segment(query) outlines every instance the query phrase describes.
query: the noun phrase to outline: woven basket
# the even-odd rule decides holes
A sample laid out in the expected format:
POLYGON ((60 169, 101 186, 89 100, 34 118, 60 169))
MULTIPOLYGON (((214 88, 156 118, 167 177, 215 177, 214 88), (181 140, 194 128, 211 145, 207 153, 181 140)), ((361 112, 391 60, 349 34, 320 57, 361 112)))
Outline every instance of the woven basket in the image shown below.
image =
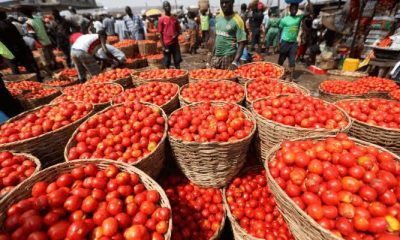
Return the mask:
MULTIPOLYGON (((237 141, 229 142, 207 142, 203 143, 191 142, 186 142, 175 138, 169 135, 168 137, 173 154, 179 167, 189 180, 199 186, 211 187, 215 187, 219 188, 225 186, 241 169, 246 159, 247 152, 256 128, 255 125, 256 123, 254 118, 251 113, 243 107, 240 107, 243 113, 253 122, 254 126, 252 132, 245 138, 237 141)), ((212 105, 217 106, 221 106, 225 104, 221 102, 213 102, 212 105)), ((190 107, 195 107, 201 103, 189 104, 190 107)))
POLYGON ((116 47, 125 54, 126 58, 133 58, 138 52, 138 48, 137 44, 132 44, 132 45, 120 47, 116 47))
MULTIPOLYGON (((279 186, 271 175, 270 170, 269 172, 268 162, 274 159, 275 152, 280 149, 280 145, 276 145, 266 153, 264 165, 266 172, 269 187, 275 198, 278 207, 283 216, 288 224, 289 228, 296 239, 307 240, 314 240, 318 239, 331 240, 343 240, 343 239, 331 233, 330 231, 323 228, 303 211, 279 186)), ((357 139, 352 138, 350 139, 360 145, 367 146, 373 146, 381 150, 388 151, 383 148, 379 146, 357 139)), ((310 137, 303 139, 294 139, 297 140, 303 140, 308 139, 319 140, 323 139, 327 137, 335 137, 328 135, 330 136, 318 137, 310 137)), ((400 161, 400 157, 393 154, 398 162, 400 161)))
MULTIPOLYGON (((365 141, 375 144, 377 144, 395 153, 396 154, 400 155, 400 129, 396 129, 377 126, 371 125, 353 118, 352 119, 353 123, 349 130, 349 134, 354 137, 359 139, 365 141)), ((343 100, 335 103, 344 102, 358 100, 364 100, 362 99, 349 99, 347 100, 343 100)))
MULTIPOLYGON (((6 150, 10 150, 20 152, 29 153, 39 158, 41 162, 43 168, 45 168, 55 164, 63 161, 64 147, 68 141, 68 140, 77 127, 89 117, 95 111, 93 110, 85 116, 75 122, 58 129, 54 131, 48 132, 39 136, 10 143, 0 144, 0 151, 6 150)), ((32 110, 22 113, 6 121, 6 123, 14 121, 26 116, 30 113, 40 109, 42 106, 32 110)))
MULTIPOLYGON (((129 165, 135 166, 143 171, 150 176, 156 178, 162 170, 165 160, 165 148, 167 132, 168 127, 167 122, 167 118, 163 110, 161 110, 162 115, 166 121, 165 122, 164 133, 163 137, 159 143, 154 151, 145 157, 134 163, 129 165)), ((69 162, 73 162, 76 160, 68 160, 68 153, 71 147, 76 146, 76 142, 75 137, 79 131, 78 127, 71 136, 66 145, 64 152, 64 157, 65 161, 69 162)), ((124 104, 118 104, 109 107, 96 114, 97 115, 105 112, 113 108, 120 106, 124 104)), ((141 103, 149 107, 153 107, 160 108, 153 104, 149 103, 141 103)), ((87 121, 88 121, 95 116, 91 116, 87 121)), ((113 161, 116 162, 118 161, 113 161)))
POLYGON ((143 56, 152 55, 157 53, 157 47, 156 42, 152 41, 138 41, 138 46, 139 54, 143 56))
POLYGON ((136 69, 146 67, 148 66, 147 60, 143 58, 144 59, 138 59, 140 58, 136 59, 131 63, 125 63, 124 66, 125 68, 136 69))
MULTIPOLYGON (((70 172, 74 168, 92 163, 101 169, 105 169, 109 165, 114 165, 119 168, 119 169, 129 173, 135 173, 139 175, 141 181, 147 190, 156 190, 160 195, 160 203, 161 207, 171 208, 169 201, 163 189, 159 186, 157 182, 135 167, 119 162, 111 161, 103 159, 89 159, 87 160, 82 160, 71 162, 57 164, 36 174, 29 180, 25 181, 0 201, 0 225, 3 225, 6 215, 7 209, 13 204, 21 200, 31 197, 31 190, 35 183, 41 181, 55 181, 59 175, 70 172)), ((168 225, 168 230, 164 237, 167 240, 171 239, 172 227, 172 217, 170 217, 168 225)))
POLYGON ((46 87, 50 87, 55 88, 61 91, 62 91, 63 88, 74 85, 81 83, 79 81, 79 79, 75 78, 77 79, 71 79, 71 82, 61 86, 52 86, 45 83, 44 86, 46 87))
POLYGON ((163 58, 159 59, 147 59, 147 62, 150 67, 157 68, 161 69, 164 68, 163 58))
MULTIPOLYGON (((286 85, 291 86, 297 90, 303 95, 304 95, 308 96, 312 94, 311 93, 308 89, 298 84, 294 83, 289 83, 281 81, 280 82, 286 85)), ((249 100, 248 95, 248 85, 252 82, 256 80, 254 79, 246 81, 245 88, 245 94, 246 98, 245 107, 249 109, 251 109, 251 106, 253 101, 249 100)), ((279 79, 276 80, 279 82, 279 79)))
POLYGON ((371 91, 364 97, 367 98, 376 98, 389 99, 389 96, 387 92, 371 91))
POLYGON ((24 110, 28 110, 31 109, 47 104, 49 104, 52 100, 61 95, 61 91, 58 90, 52 94, 39 98, 30 99, 26 99, 22 98, 23 96, 20 97, 19 100, 24 110))
MULTIPOLYGON (((28 159, 32 161, 36 164, 36 166, 35 170, 30 177, 27 178, 26 181, 29 181, 35 174, 41 170, 41 163, 39 159, 34 156, 30 154, 24 153, 20 153, 12 151, 13 155, 21 156, 21 155, 28 159)), ((12 190, 9 190, 11 191, 5 193, 2 195, 0 195, 0 199, 1 199, 7 196, 12 190)), ((22 182, 13 188, 13 189, 19 187, 19 185, 21 185, 22 182)))
MULTIPOLYGON (((303 128, 299 127, 289 126, 270 120, 265 119, 258 113, 253 109, 253 106, 251 106, 251 110, 255 117, 257 122, 257 134, 255 139, 255 143, 257 148, 257 153, 260 154, 262 160, 264 160, 265 154, 269 149, 285 140, 290 140, 290 139, 307 137, 318 136, 322 136, 334 134, 341 132, 348 132, 352 124, 352 120, 344 110, 338 107, 338 108, 344 115, 348 122, 348 124, 345 128, 333 129, 323 129, 303 128)), ((268 97, 266 98, 262 98, 255 101, 252 103, 267 99, 272 97, 268 97)), ((279 95, 282 96, 288 96, 286 95, 279 95)), ((330 104, 326 102, 324 103, 330 104)))
POLYGON ((185 42, 185 43, 178 44, 180 45, 180 49, 181 53, 186 54, 184 53, 189 53, 190 47, 190 43, 185 42))
MULTIPOLYGON (((153 81, 165 82, 169 82, 174 83, 181 87, 186 84, 188 83, 188 72, 186 69, 185 72, 183 75, 175 77, 158 79, 157 78, 151 79, 144 79, 137 75, 138 76, 132 76, 132 81, 135 86, 138 86, 153 81)), ((153 71, 151 70, 146 70, 149 71, 153 71)))
MULTIPOLYGON (((232 230, 234 237, 235 240, 265 240, 263 239, 254 237, 241 227, 237 219, 233 216, 228 203, 226 199, 226 187, 225 187, 222 192, 223 196, 223 202, 225 211, 231 225, 232 230)), ((250 170, 256 169, 260 169, 262 168, 261 164, 260 166, 255 166, 247 168, 246 168, 239 173, 240 176, 250 170)))
POLYGON ((368 95, 349 95, 337 94, 333 94, 325 92, 319 87, 319 93, 322 98, 327 101, 330 102, 334 103, 335 102, 346 99, 355 99, 364 98, 368 95))
MULTIPOLYGON (((196 102, 192 102, 186 99, 182 96, 182 92, 185 88, 189 87, 190 84, 192 84, 192 83, 188 83, 181 87, 179 91, 179 102, 181 107, 187 106, 196 102)), ((242 99, 238 100, 240 101, 234 102, 239 105, 243 105, 243 104, 245 100, 245 93, 242 98, 242 99)), ((209 81, 212 82, 221 82, 232 83, 231 81, 225 80, 218 80, 216 81, 209 81)), ((222 102, 220 101, 215 101, 218 102, 222 102)), ((244 89, 243 90, 244 92, 244 89)))
POLYGON ((148 33, 145 35, 145 39, 147 40, 151 40, 157 42, 159 39, 159 34, 157 33, 148 33))
POLYGON ((174 111, 179 108, 179 93, 180 89, 178 85, 178 89, 176 93, 173 97, 172 99, 171 99, 167 102, 161 106, 160 106, 168 116, 174 111))
POLYGON ((5 82, 11 82, 28 81, 37 81, 37 78, 36 73, 29 73, 25 74, 18 74, 6 75, 2 77, 5 82))
MULTIPOLYGON (((284 75, 285 71, 284 72, 284 67, 281 66, 277 64, 270 62, 264 62, 267 63, 270 65, 272 65, 281 70, 282 74, 281 75, 277 77, 277 79, 281 79, 284 75)), ((238 75, 238 79, 239 83, 243 85, 244 87, 245 85, 245 83, 250 79, 245 77, 239 76, 238 75)), ((256 63, 249 63, 247 64, 242 65, 242 66, 253 65, 256 63)))

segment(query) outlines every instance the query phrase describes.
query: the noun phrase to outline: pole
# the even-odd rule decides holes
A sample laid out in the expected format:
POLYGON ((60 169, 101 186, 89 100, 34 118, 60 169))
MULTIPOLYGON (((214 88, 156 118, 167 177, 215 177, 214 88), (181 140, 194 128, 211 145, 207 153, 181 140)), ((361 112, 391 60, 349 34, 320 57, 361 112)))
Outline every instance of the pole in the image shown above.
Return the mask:
POLYGON ((359 31, 360 22, 362 15, 363 10, 366 4, 365 5, 364 1, 360 1, 361 5, 359 9, 359 17, 358 15, 357 23, 355 27, 357 29, 355 29, 351 45, 350 52, 350 57, 355 57, 355 53, 354 49, 356 41, 357 36, 359 31))

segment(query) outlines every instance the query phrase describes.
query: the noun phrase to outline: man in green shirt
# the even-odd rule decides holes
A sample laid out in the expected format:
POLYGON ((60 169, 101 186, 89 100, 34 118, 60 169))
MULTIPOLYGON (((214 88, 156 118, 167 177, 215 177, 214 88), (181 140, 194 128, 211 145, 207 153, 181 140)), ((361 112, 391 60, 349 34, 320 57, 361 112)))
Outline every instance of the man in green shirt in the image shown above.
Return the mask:
POLYGON ((244 49, 247 38, 246 35, 244 23, 240 16, 236 13, 234 13, 233 8, 234 0, 220 0, 220 3, 222 12, 216 18, 216 29, 215 46, 213 52, 213 56, 211 59, 211 67, 221 69, 236 69, 239 65, 239 61, 244 49))
POLYGON ((302 20, 304 15, 296 15, 298 10, 298 4, 290 4, 290 15, 285 17, 280 21, 279 26, 281 30, 281 37, 280 52, 278 62, 279 65, 283 65, 284 61, 289 57, 289 69, 288 73, 289 81, 293 81, 293 76, 295 65, 295 59, 298 45, 297 41, 297 37, 299 32, 300 24, 302 20))
POLYGON ((202 44, 206 44, 208 40, 209 36, 209 14, 208 16, 207 11, 202 11, 200 15, 200 22, 202 33, 202 44))

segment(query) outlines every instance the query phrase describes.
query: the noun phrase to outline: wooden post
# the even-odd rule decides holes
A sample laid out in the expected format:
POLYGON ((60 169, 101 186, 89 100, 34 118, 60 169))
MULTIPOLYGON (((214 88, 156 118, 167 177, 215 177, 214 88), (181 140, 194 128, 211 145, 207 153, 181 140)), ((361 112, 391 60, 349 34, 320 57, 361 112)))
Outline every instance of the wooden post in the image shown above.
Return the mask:
POLYGON ((356 40, 359 30, 360 22, 362 15, 362 13, 366 4, 365 3, 363 0, 360 0, 360 5, 361 3, 359 10, 359 15, 357 21, 357 23, 355 27, 357 29, 355 29, 351 45, 350 52, 350 57, 355 57, 354 47, 355 47, 356 40))

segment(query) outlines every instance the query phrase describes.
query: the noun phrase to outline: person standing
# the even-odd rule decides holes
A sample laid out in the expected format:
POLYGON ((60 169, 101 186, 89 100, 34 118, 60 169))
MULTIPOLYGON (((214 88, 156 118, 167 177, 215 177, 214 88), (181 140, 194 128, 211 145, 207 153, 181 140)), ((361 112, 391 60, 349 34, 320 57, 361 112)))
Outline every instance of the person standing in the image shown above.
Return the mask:
POLYGON ((125 23, 122 19, 122 15, 121 14, 117 14, 116 16, 116 20, 114 24, 114 28, 115 32, 119 39, 119 41, 126 39, 126 35, 125 34, 126 32, 125 23))
POLYGON ((96 16, 92 24, 93 24, 93 28, 95 29, 93 32, 93 29, 91 33, 96 33, 102 30, 104 30, 104 27, 102 21, 102 16, 96 16))
POLYGON ((171 64, 171 58, 173 58, 176 70, 180 68, 180 64, 182 61, 178 37, 180 34, 180 27, 178 19, 175 16, 171 15, 171 6, 169 1, 163 2, 163 7, 165 14, 159 18, 158 25, 157 29, 160 34, 161 44, 163 50, 164 58, 164 67, 169 68, 171 64))
POLYGON ((272 13, 268 20, 265 24, 265 30, 266 34, 265 41, 266 51, 268 55, 269 53, 270 46, 274 47, 273 48, 273 53, 275 54, 277 50, 279 34, 279 27, 280 19, 278 18, 276 13, 272 13))
POLYGON ((70 46, 69 39, 72 33, 71 32, 71 25, 61 16, 59 11, 57 9, 53 9, 53 12, 52 12, 55 24, 55 30, 54 28, 55 35, 55 39, 57 47, 62 51, 66 59, 67 66, 70 67, 72 66, 71 58, 70 53, 70 46))
POLYGON ((39 51, 41 61, 43 64, 45 69, 50 75, 52 74, 51 70, 55 69, 56 67, 55 57, 53 53, 53 49, 52 44, 48 35, 47 35, 45 27, 42 19, 38 16, 32 16, 33 10, 30 6, 21 6, 20 11, 29 19, 26 21, 28 33, 34 37, 36 41, 37 47, 39 51))
POLYGON ((125 9, 126 14, 123 19, 125 23, 127 31, 127 34, 128 38, 136 40, 144 40, 144 26, 143 22, 139 16, 134 16, 131 9, 128 5, 125 9))
POLYGON ((110 15, 106 15, 104 19, 103 20, 103 26, 107 35, 110 36, 114 36, 115 34, 115 30, 114 25, 115 21, 114 20, 110 15))
POLYGON ((32 73, 36 73, 38 80, 41 81, 42 79, 40 71, 34 58, 32 52, 26 44, 22 37, 15 26, 7 20, 6 9, 0 7, 0 32, 8 34, 0 34, 0 41, 11 51, 15 58, 7 61, 10 63, 13 74, 19 74, 18 64, 24 66, 28 72, 32 73))
POLYGON ((251 16, 249 19, 249 23, 252 36, 251 39, 251 51, 255 51, 255 45, 259 46, 258 47, 258 52, 261 52, 261 45, 260 40, 261 34, 261 25, 263 21, 264 17, 264 15, 262 9, 261 10, 259 6, 263 6, 258 4, 254 4, 250 7, 252 7, 252 11, 251 16))
POLYGON ((247 40, 244 23, 242 19, 238 14, 233 11, 234 0, 220 0, 220 3, 222 11, 216 18, 216 28, 215 45, 212 58, 210 64, 212 68, 225 69, 236 69, 239 65, 239 61, 242 54, 247 40))
POLYGON ((198 25, 194 19, 196 14, 190 11, 189 11, 187 15, 188 17, 188 21, 187 25, 188 31, 190 37, 189 41, 190 45, 189 52, 192 54, 196 54, 197 46, 198 25))
POLYGON ((279 26, 281 30, 281 37, 280 52, 278 62, 278 64, 282 66, 287 57, 289 59, 288 80, 291 81, 293 80, 294 69, 295 69, 296 54, 298 46, 297 39, 301 22, 304 16, 305 15, 296 15, 298 11, 298 4, 291 4, 289 9, 290 15, 283 18, 280 22, 279 26))
POLYGON ((207 11, 202 11, 200 14, 201 31, 202 35, 202 40, 201 38, 202 44, 206 44, 208 42, 209 34, 209 23, 210 19, 208 13, 207 15, 207 11))
POLYGON ((74 64, 78 72, 80 82, 83 83, 86 81, 86 76, 88 72, 92 76, 99 74, 101 70, 100 65, 96 61, 95 55, 101 47, 102 48, 106 56, 118 62, 119 62, 117 58, 111 54, 106 46, 106 42, 107 36, 104 30, 102 30, 95 34, 86 34, 79 37, 74 43, 71 48, 71 57, 74 64))

